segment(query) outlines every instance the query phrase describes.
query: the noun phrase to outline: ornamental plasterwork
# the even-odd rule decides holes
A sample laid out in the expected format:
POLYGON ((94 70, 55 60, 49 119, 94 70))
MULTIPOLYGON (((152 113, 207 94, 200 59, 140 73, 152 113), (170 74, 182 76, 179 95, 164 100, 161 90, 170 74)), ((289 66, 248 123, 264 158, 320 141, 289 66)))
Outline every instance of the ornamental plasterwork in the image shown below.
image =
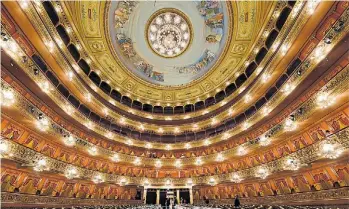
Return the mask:
MULTIPOLYGON (((337 34, 333 34, 334 36, 334 43, 333 45, 335 45, 335 43, 339 41, 340 38, 337 36, 335 35, 337 34)), ((64 99, 60 98, 59 97, 58 101, 62 101, 64 99)), ((309 63, 305 62, 307 66, 308 67, 309 67, 309 63)), ((37 80, 38 78, 38 76, 36 76, 34 80, 37 80)), ((310 70, 307 70, 307 73, 310 73, 310 70)), ((344 32, 347 31, 347 28, 345 28, 344 32)), ((297 79, 295 75, 294 74, 294 79, 297 79)), ((82 121, 84 121, 88 120, 86 119, 84 120, 82 121)), ((275 103, 275 102, 276 101, 272 102, 275 103)), ((83 116, 82 116, 83 118, 85 117, 83 116)), ((340 33, 343 34, 345 33, 340 33)), ((312 57, 314 56, 309 56, 312 57)), ((217 138, 216 136, 215 138, 217 138)))
MULTIPOLYGON (((68 68, 69 68, 69 67, 68 66, 68 68)), ((92 85, 93 85, 93 84, 92 83, 92 85)), ((80 87, 81 87, 81 86, 80 85, 80 87)))
MULTIPOLYGON (((331 79, 327 85, 321 88, 320 93, 326 92, 327 93, 332 93, 329 95, 338 95, 346 91, 346 82, 349 77, 349 68, 347 67, 339 73, 332 79, 331 79)), ((297 120, 296 122, 298 123, 305 120, 316 111, 317 107, 316 102, 317 94, 309 99, 298 108, 304 109, 301 115, 295 109, 294 115, 297 120)), ((34 108, 28 101, 24 100, 19 96, 17 96, 18 103, 16 105, 20 107, 19 109, 24 113, 30 117, 34 117, 28 111, 32 108, 34 108)), ((274 138, 278 137, 280 134, 284 133, 284 122, 279 123, 263 134, 265 135, 270 135, 274 138)), ((69 132, 57 124, 51 121, 53 128, 52 135, 56 135, 57 137, 61 137, 60 134, 62 130, 67 133, 69 132)), ((229 159, 235 156, 239 147, 235 147, 221 152, 225 157, 229 159)), ((138 157, 124 154, 120 154, 120 160, 126 162, 132 162, 138 157)), ((210 155, 202 156, 201 159, 206 163, 214 162, 216 158, 215 153, 210 155)), ((185 158, 181 159, 182 165, 193 165, 197 158, 185 158)), ((76 136, 77 142, 87 148, 90 148, 94 145, 76 136)), ((176 159, 162 159, 164 166, 170 166, 174 165, 176 159)), ((155 164, 155 159, 151 159, 139 157, 144 162, 151 166, 155 164)), ((99 148, 104 154, 112 156, 115 152, 99 147, 99 148)), ((252 146, 249 145, 250 141, 245 143, 238 146, 240 147, 242 146, 252 148, 252 146)), ((9 88, 4 81, 2 83, 2 88, 9 88)))
MULTIPOLYGON (((346 151, 349 147, 344 147, 348 144, 346 138, 349 134, 349 129, 345 128, 333 136, 317 142, 309 146, 276 160, 254 167, 231 173, 208 176, 192 177, 193 183, 196 184, 207 184, 212 176, 217 181, 217 183, 231 180, 231 175, 234 173, 245 179, 256 177, 257 171, 261 168, 266 169, 268 175, 285 170, 284 166, 285 160, 290 158, 298 159, 301 165, 306 165, 323 158, 319 155, 322 144, 329 143, 339 143, 346 151)), ((22 163, 23 166, 35 166, 35 163, 41 159, 45 159, 50 170, 63 174, 71 165, 66 163, 49 157, 11 141, 6 140, 12 155, 6 157, 12 159, 17 160, 22 163)), ((142 185, 145 179, 148 179, 151 184, 164 184, 168 178, 151 178, 133 177, 110 174, 103 173, 75 166, 77 169, 80 176, 84 176, 84 178, 91 179, 98 174, 100 174, 104 177, 106 182, 119 182, 123 178, 127 178, 128 184, 133 184, 142 185)), ((186 178, 172 178, 172 183, 176 185, 185 185, 188 179, 186 178)))
MULTIPOLYGON (((128 89, 132 89, 136 86, 135 85, 133 82, 132 85, 129 85, 131 81, 127 81, 129 82, 124 82, 124 84, 127 88, 128 89)), ((155 92, 151 92, 149 95, 149 91, 144 91, 144 93, 148 95, 148 96, 156 94, 155 92)), ((131 113, 133 112, 137 112, 137 114, 143 115, 145 116, 143 112, 139 112, 139 111, 132 110, 131 113)), ((167 119, 162 116, 154 115, 155 118, 163 119, 167 119)), ((193 115, 189 115, 189 119, 192 116, 196 115, 200 115, 202 113, 200 112, 196 113, 193 113, 193 115)), ((220 116, 224 115, 224 119, 227 116, 224 111, 224 113, 221 113, 220 116)), ((211 107, 204 111, 209 111, 213 110, 213 107, 211 107)), ((173 117, 171 115, 171 119, 175 120, 181 118, 173 117)), ((166 100, 173 98, 173 96, 169 97, 166 96, 166 100)), ((80 85, 79 84, 78 89, 83 89, 82 85, 80 85)), ((295 37, 291 32, 290 35, 291 37, 295 37)), ((306 22, 305 19, 301 18, 299 19, 303 19, 303 23, 306 22)), ((69 69, 69 66, 66 66, 66 69, 69 69)), ((296 27, 298 31, 300 27, 296 27)), ((135 124, 136 128, 139 124, 135 124)), ((238 93, 233 94, 236 96, 237 94, 238 93)), ((117 105, 119 104, 115 103, 113 104, 117 105)), ((91 83, 91 85, 95 85, 93 84, 91 83)), ((188 92, 185 94, 189 94, 188 92)), ((255 74, 253 77, 256 76, 255 74)), ((216 106, 214 107, 215 109, 216 107, 216 106)), ((286 24, 287 26, 287 21, 286 24)), ((64 52, 67 53, 69 52, 64 52)), ((269 25, 271 25, 270 23, 269 25)), ((211 86, 213 86, 212 84, 211 86)), ((184 93, 183 95, 185 95, 184 93)), ((102 106, 101 108, 103 108, 102 106)))
MULTIPOLYGON (((142 90, 149 91, 147 90, 154 91, 154 89, 151 89, 145 86, 143 87, 139 86, 138 82, 137 84, 137 88, 135 88, 138 92, 138 90, 142 90)), ((69 5, 67 2, 67 5, 62 5, 64 9, 65 6, 67 6, 67 10, 70 11, 71 9, 71 12, 76 5, 69 5)), ((150 96, 148 94, 146 97, 147 99, 145 100, 152 100, 152 97, 148 97, 150 96)), ((157 94, 160 96, 156 99, 162 99, 162 94, 157 94)), ((144 98, 140 95, 134 95, 140 98, 144 98)), ((173 97, 174 101, 178 100, 177 99, 176 97, 177 96, 173 97)), ((78 28, 86 28, 84 27, 80 25, 78 28)), ((94 5, 93 6, 94 8, 98 8, 98 6, 94 5)), ((88 3, 86 3, 85 7, 91 7, 86 4, 88 3)), ((101 69, 100 65, 99 67, 98 65, 97 68, 101 69)), ((96 58, 99 60, 100 60, 101 57, 96 58)), ((201 91, 201 88, 196 88, 200 90, 198 91, 201 91)), ((68 14, 68 19, 70 19, 69 15, 68 14)), ((83 21, 81 21, 77 24, 81 24, 79 23, 83 21)), ((263 6, 267 7, 266 5, 263 6)), ((125 79, 127 79, 126 76, 125 79)), ((106 76, 109 77, 111 76, 106 76)))
MULTIPOLYGON (((77 198, 59 197, 46 196, 32 195, 15 193, 1 192, 1 196, 2 204, 43 204, 47 203, 51 205, 53 204, 57 204, 57 206, 72 205, 106 205, 110 204, 114 206, 119 205, 128 205, 141 204, 143 200, 136 200, 108 199, 110 200, 102 199, 94 199, 96 198, 90 199, 86 198, 86 199, 77 198)), ((17 207, 20 208, 22 207, 17 207)))
MULTIPOLYGON (((242 204, 249 204, 262 205, 266 203, 271 204, 283 205, 284 204, 293 203, 293 204, 298 202, 301 203, 305 201, 303 200, 309 201, 313 201, 334 200, 338 199, 339 200, 347 199, 349 195, 349 190, 346 188, 340 188, 338 189, 333 189, 317 191, 297 193, 293 194, 287 194, 281 195, 279 194, 275 196, 254 197, 242 198, 244 197, 239 198, 242 204)), ((210 204, 234 204, 234 197, 229 199, 220 199, 210 200, 210 204)), ((203 200, 194 200, 195 204, 201 204, 199 203, 205 204, 203 200)))
MULTIPOLYGON (((339 38, 335 38, 335 42, 334 40, 333 44, 334 46, 336 41, 337 43, 339 38)), ((221 140, 220 137, 215 137, 215 139, 220 140, 221 140)), ((347 26, 344 30, 344 32, 348 30, 347 26)), ((57 101, 61 102, 62 100, 62 98, 61 98, 57 101)), ((341 18, 345 21, 347 20, 345 19, 341 18)), ((343 32, 339 34, 345 34, 343 32)), ((134 145, 138 146, 136 144, 136 143, 134 145)), ((37 77, 36 79, 38 79, 37 77)))

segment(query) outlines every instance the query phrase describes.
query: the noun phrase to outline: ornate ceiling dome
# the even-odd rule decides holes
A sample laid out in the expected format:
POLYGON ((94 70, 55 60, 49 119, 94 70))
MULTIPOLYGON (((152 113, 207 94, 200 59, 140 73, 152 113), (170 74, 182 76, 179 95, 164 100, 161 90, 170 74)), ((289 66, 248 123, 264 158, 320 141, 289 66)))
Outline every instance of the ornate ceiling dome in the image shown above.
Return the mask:
POLYGON ((109 15, 108 22, 111 39, 119 62, 131 72, 142 79, 153 84, 164 86, 178 86, 187 84, 199 78, 214 67, 225 48, 229 32, 228 28, 231 23, 228 13, 228 3, 215 1, 201 2, 154 2, 145 1, 141 2, 112 2, 109 8, 109 15))

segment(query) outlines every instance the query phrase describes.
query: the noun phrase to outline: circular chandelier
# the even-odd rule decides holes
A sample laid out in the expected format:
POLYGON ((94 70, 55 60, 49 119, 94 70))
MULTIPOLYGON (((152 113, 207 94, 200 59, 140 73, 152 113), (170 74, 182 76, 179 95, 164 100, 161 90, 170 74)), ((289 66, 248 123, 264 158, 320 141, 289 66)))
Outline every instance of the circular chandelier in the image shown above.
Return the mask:
POLYGON ((146 38, 151 49, 158 55, 167 58, 171 58, 176 57, 183 53, 187 49, 191 42, 192 38, 192 29, 189 20, 183 13, 176 9, 161 9, 153 14, 150 19, 147 25, 146 30, 146 38))

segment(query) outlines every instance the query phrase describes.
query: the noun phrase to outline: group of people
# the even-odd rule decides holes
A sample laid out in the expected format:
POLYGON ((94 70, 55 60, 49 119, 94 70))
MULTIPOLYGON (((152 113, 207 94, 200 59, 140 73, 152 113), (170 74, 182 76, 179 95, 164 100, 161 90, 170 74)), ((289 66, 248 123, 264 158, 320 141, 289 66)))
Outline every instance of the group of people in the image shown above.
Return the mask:
MULTIPOLYGON (((178 205, 178 202, 176 196, 173 197, 175 198, 167 198, 165 204, 166 209, 173 209, 174 207, 174 206, 178 205)), ((180 202, 180 204, 187 204, 186 200, 181 197, 180 202)))

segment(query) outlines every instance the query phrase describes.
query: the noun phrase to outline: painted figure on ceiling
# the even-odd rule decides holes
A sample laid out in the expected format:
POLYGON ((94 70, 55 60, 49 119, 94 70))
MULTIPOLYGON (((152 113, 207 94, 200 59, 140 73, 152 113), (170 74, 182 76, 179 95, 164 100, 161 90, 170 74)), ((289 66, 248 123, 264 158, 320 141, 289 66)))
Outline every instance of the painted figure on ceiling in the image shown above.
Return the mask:
POLYGON ((205 20, 205 24, 210 27, 215 28, 219 28, 223 27, 223 20, 224 18, 223 13, 218 13, 220 14, 217 14, 205 20))

